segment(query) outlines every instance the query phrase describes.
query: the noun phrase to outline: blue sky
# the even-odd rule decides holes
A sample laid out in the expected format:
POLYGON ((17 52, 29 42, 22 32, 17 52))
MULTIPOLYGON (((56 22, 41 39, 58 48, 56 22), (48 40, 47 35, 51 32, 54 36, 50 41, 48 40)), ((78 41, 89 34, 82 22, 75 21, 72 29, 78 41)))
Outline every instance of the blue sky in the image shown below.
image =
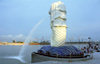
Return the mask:
MULTIPOLYGON (((50 26, 50 17, 48 13, 50 9, 51 4, 56 1, 59 1, 57 0, 0 0, 0 41, 10 41, 14 39, 18 41, 24 41, 25 39, 29 34, 32 29, 41 19, 45 19, 37 29, 34 33, 33 37, 31 38, 34 40, 50 40, 51 31, 50 26)), ((66 7, 67 13, 67 21, 66 23, 68 27, 67 32, 67 41, 71 40, 76 41, 78 41, 80 39, 86 41, 89 36, 94 40, 96 41, 98 40, 100 41, 100 9, 100 0, 60 0, 63 1, 66 7)))

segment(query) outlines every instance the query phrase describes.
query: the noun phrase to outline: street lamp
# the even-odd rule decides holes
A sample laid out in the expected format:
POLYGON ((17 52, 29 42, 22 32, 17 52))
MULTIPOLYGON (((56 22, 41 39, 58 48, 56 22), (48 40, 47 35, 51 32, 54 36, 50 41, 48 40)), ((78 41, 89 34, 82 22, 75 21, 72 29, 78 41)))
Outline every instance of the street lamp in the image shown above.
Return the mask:
POLYGON ((91 37, 88 37, 89 43, 91 41, 91 37))

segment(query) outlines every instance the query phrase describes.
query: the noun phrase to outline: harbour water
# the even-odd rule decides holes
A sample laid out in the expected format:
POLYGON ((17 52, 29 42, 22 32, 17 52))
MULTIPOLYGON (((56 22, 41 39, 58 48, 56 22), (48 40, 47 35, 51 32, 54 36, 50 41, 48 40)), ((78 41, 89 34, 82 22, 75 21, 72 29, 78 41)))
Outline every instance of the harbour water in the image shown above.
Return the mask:
MULTIPOLYGON (((20 51, 22 46, 14 46, 2 45, 4 46, 0 46, 0 64, 99 64, 100 62, 100 53, 98 52, 99 53, 95 53, 93 54, 94 58, 90 60, 84 61, 79 61, 71 62, 63 61, 65 62, 55 61, 50 61, 35 63, 31 63, 31 53, 35 51, 36 51, 42 47, 41 45, 37 45, 27 46, 28 49, 27 49, 23 55, 26 63, 23 63, 19 61, 22 59, 18 59, 18 55, 20 51)), ((78 44, 74 46, 76 46, 76 47, 80 48, 88 45, 78 44)))

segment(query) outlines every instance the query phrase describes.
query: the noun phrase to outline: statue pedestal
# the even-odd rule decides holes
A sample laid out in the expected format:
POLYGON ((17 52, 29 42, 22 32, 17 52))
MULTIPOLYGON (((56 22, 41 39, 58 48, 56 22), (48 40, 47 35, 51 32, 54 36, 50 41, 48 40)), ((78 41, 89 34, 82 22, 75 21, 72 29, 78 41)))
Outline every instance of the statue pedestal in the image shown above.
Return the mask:
POLYGON ((36 52, 33 52, 32 55, 32 61, 31 59, 32 63, 47 61, 66 61, 70 62, 75 61, 81 61, 88 60, 93 58, 93 56, 89 54, 90 55, 84 55, 84 53, 75 47, 73 46, 67 46, 55 47, 47 46, 43 46, 41 49, 36 52))
POLYGON ((56 47, 48 46, 44 46, 39 50, 36 52, 39 54, 53 57, 71 57, 69 58, 77 56, 75 57, 81 57, 82 56, 83 58, 83 54, 84 55, 82 51, 73 46, 64 46, 56 47))

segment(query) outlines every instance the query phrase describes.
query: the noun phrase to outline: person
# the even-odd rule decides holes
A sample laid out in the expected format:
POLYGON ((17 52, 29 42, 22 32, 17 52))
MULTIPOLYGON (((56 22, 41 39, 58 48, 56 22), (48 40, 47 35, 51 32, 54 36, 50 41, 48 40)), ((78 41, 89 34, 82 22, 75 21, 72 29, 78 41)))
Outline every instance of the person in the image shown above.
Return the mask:
POLYGON ((91 42, 88 43, 89 49, 91 46, 91 42))
POLYGON ((90 53, 90 48, 87 48, 87 53, 90 53))
POLYGON ((90 47, 89 49, 89 53, 93 53, 93 47, 90 47))
POLYGON ((96 45, 96 51, 100 50, 99 49, 99 47, 97 43, 96 45))
POLYGON ((85 46, 83 49, 84 54, 85 53, 87 53, 87 50, 85 46))

